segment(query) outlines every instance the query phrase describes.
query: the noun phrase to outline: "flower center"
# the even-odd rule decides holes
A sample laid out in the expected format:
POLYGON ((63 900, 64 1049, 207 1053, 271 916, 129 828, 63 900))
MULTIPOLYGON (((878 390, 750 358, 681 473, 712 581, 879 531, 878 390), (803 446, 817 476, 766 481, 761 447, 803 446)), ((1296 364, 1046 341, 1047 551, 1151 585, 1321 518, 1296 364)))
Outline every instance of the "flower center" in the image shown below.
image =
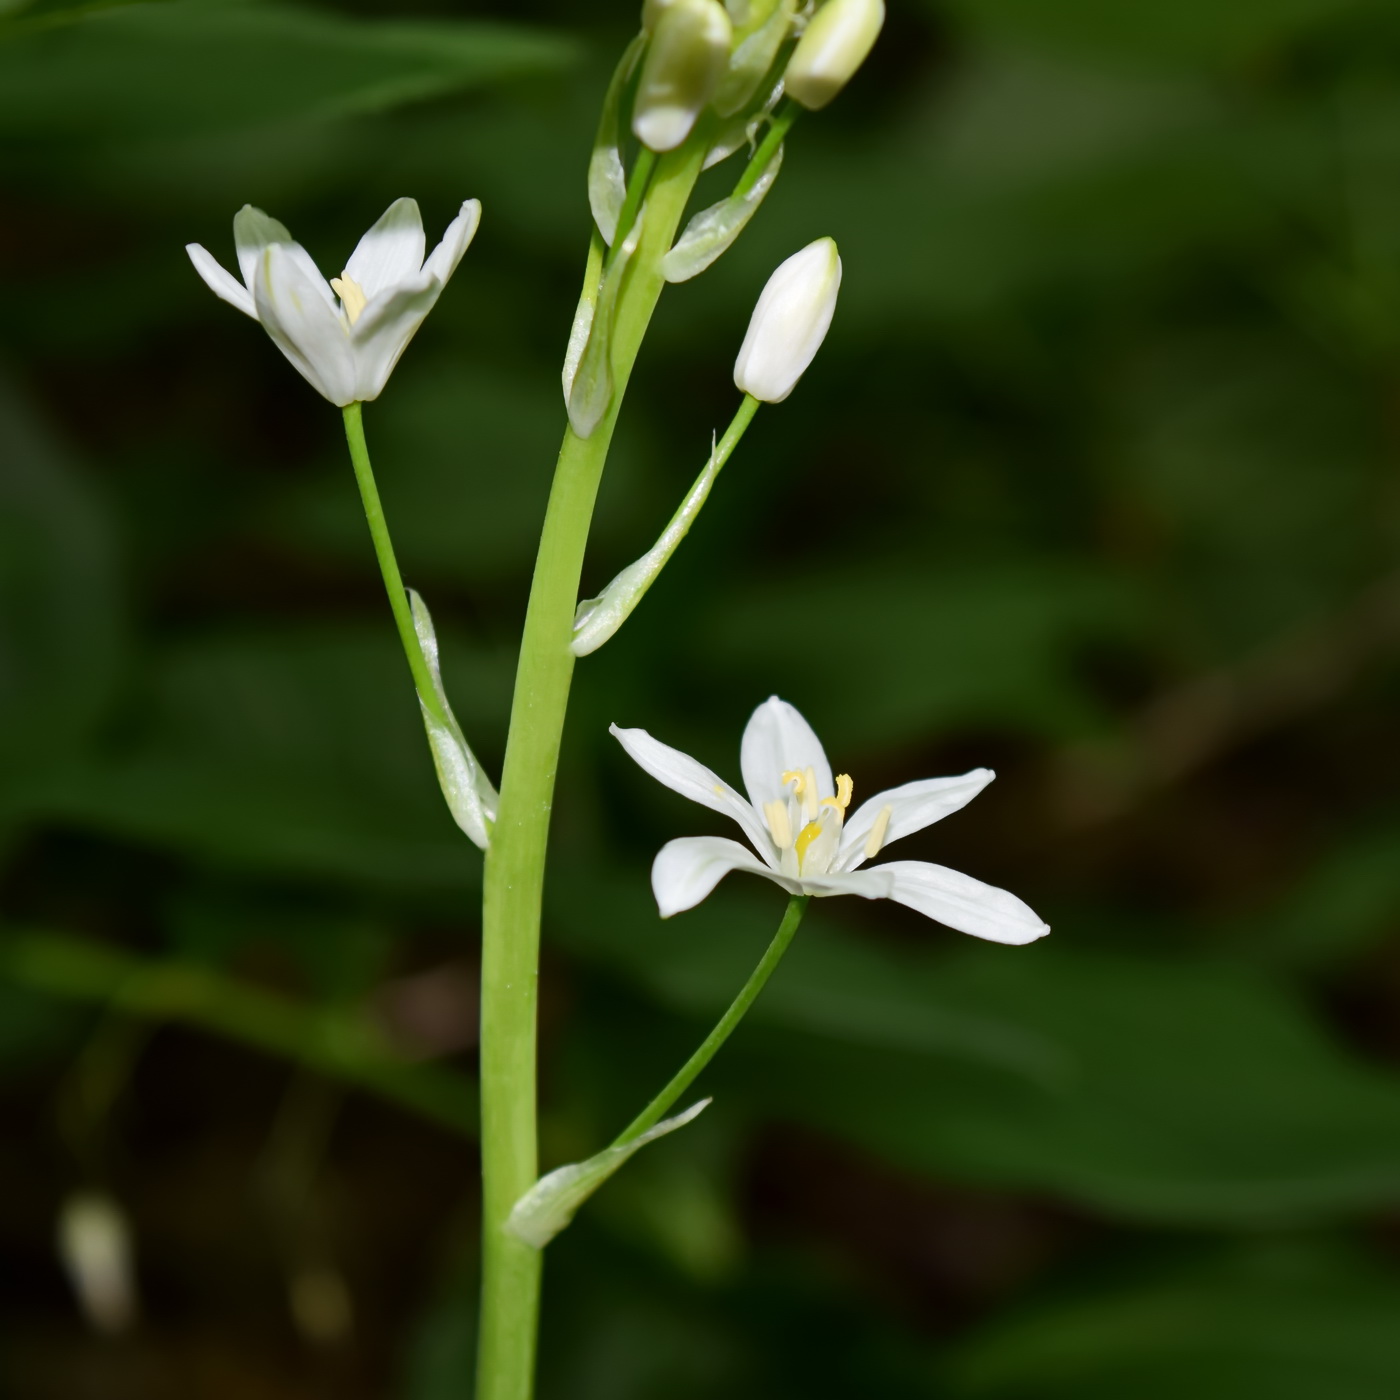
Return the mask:
POLYGON ((350 325, 354 325, 365 308, 368 299, 361 285, 347 274, 343 273, 341 277, 330 279, 330 286, 340 299, 343 311, 350 325))
POLYGON ((782 773, 782 784, 788 795, 763 804, 765 820, 781 853, 784 868, 791 866, 790 874, 826 874, 835 856, 845 815, 854 790, 852 780, 848 774, 837 775, 835 795, 820 795, 813 767, 782 773))

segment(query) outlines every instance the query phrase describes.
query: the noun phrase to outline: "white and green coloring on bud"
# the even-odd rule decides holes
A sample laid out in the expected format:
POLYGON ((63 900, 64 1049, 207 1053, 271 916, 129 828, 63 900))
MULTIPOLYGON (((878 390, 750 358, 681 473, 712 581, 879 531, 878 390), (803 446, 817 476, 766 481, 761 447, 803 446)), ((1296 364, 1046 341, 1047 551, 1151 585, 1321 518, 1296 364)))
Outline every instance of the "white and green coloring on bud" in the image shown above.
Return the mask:
POLYGON ((813 360, 829 329, 842 277, 842 265, 835 242, 827 236, 817 240, 784 261, 770 277, 759 298, 735 364, 734 379, 737 388, 763 402, 776 403, 786 399, 813 360))
POLYGON ((638 140, 655 153, 673 150, 687 139, 698 117, 712 99, 728 67, 733 25, 720 0, 669 0, 669 4, 649 0, 642 19, 650 35, 633 105, 632 128, 638 140))
POLYGON ((884 0, 826 0, 808 24, 794 51, 785 71, 785 88, 788 96, 806 108, 816 110, 828 104, 855 74, 868 55, 882 27, 885 16, 884 0))
POLYGON ((246 204, 233 219, 241 283, 198 243, 185 248, 200 276, 219 297, 261 323, 290 362, 321 395, 340 407, 377 398, 408 344, 460 262, 475 233, 482 209, 478 200, 465 201, 437 247, 425 260, 425 236, 417 202, 401 197, 360 240, 340 277, 326 281, 311 257, 280 222, 246 204))

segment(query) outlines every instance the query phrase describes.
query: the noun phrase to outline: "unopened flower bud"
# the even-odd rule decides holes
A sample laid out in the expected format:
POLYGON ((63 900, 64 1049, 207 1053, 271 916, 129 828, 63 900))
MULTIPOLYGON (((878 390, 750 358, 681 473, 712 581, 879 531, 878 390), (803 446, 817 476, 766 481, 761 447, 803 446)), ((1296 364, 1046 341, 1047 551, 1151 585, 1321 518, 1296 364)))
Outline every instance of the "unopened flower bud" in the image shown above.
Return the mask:
POLYGON ((814 358, 830 327, 842 275, 842 265, 834 239, 820 238, 783 262, 773 273, 760 296, 734 367, 735 387, 761 401, 775 403, 786 399, 814 358))
POLYGON ((652 6, 644 16, 654 21, 634 103, 632 126, 636 137, 652 151, 663 152, 676 148, 688 137, 700 112, 707 106, 727 68, 733 26, 720 0, 671 0, 670 4, 652 6))
POLYGON ((813 110, 825 107, 847 83, 865 60, 883 24, 885 16, 884 0, 826 0, 809 23, 794 51, 785 72, 785 89, 788 96, 803 106, 813 110))

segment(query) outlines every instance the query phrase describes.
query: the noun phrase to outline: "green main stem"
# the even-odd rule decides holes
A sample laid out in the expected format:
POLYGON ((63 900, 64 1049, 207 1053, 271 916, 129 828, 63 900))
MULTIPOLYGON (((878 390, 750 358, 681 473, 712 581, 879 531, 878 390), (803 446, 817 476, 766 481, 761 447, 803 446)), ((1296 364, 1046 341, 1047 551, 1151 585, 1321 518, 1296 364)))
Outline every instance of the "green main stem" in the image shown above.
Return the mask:
POLYGON ((779 928, 759 963, 724 1015, 685 1064, 643 1111, 618 1136, 611 1145, 615 1147, 625 1145, 657 1124, 702 1071, 733 1032, 755 1001, 791 944, 811 897, 797 895, 791 897, 779 928))
POLYGON ((482 1289, 476 1400, 528 1400, 532 1390, 541 1274, 541 1252, 503 1232, 512 1205, 537 1180, 536 1087, 536 1014, 539 935, 548 825, 574 659, 569 649, 584 552, 597 491, 626 384, 664 283, 660 269, 704 159, 704 142, 697 141, 659 159, 649 182, 641 239, 619 301, 612 343, 613 400, 606 416, 587 440, 565 432, 543 527, 521 645, 501 789, 499 813, 485 861, 480 1064, 483 1196, 482 1289))

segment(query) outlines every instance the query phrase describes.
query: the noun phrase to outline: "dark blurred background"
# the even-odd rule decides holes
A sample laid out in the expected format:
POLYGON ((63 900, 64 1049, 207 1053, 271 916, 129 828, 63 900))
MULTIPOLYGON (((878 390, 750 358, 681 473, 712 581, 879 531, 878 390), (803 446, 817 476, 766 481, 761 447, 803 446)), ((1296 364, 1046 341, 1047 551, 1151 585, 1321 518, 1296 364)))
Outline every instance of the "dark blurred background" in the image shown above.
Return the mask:
MULTIPOLYGON (((555 817, 541 1012, 546 1164, 596 1151, 672 1071, 740 983, 781 916, 781 893, 738 876, 696 912, 659 922, 646 875, 662 840, 724 826, 640 775, 605 733, 609 721, 643 726, 734 777, 743 719, 775 690, 804 710, 861 792, 987 763, 1001 776, 978 803, 900 848, 1014 889, 1053 923, 1053 937, 1025 950, 976 944, 895 907, 820 902, 760 1005, 702 1082, 716 1106, 626 1168, 547 1252, 543 1400, 864 1396, 1002 1400, 1388 1400, 1400 1391, 1400 285, 1400 9, 1362 0, 895 0, 876 55, 838 102, 795 128, 782 177, 742 241, 701 280, 668 291, 630 392, 583 583, 591 593, 652 540, 737 404, 729 373, 755 295, 778 260, 821 233, 839 240, 846 276, 831 338, 791 400, 762 412, 685 547, 624 632, 578 670, 555 817)), ((583 175, 597 104, 636 5, 368 3, 308 10, 186 1, 82 10, 0 4, 0 852, 0 1392, 17 1400, 455 1400, 470 1393, 477 1194, 472 1099, 480 863, 443 808, 361 516, 337 418, 252 325, 209 295, 181 251, 193 239, 231 263, 230 216, 247 200, 285 220, 330 273, 394 196, 417 195, 433 239, 467 195, 486 206, 476 244, 366 423, 405 574, 435 609, 455 709, 496 772, 534 543, 563 418, 558 373, 589 230, 583 175), (142 1316, 115 1336, 84 1322, 54 1247, 59 1211, 79 1192, 102 1192, 130 1220, 142 1316)), ((705 203, 736 178, 730 164, 706 177, 705 203)))

